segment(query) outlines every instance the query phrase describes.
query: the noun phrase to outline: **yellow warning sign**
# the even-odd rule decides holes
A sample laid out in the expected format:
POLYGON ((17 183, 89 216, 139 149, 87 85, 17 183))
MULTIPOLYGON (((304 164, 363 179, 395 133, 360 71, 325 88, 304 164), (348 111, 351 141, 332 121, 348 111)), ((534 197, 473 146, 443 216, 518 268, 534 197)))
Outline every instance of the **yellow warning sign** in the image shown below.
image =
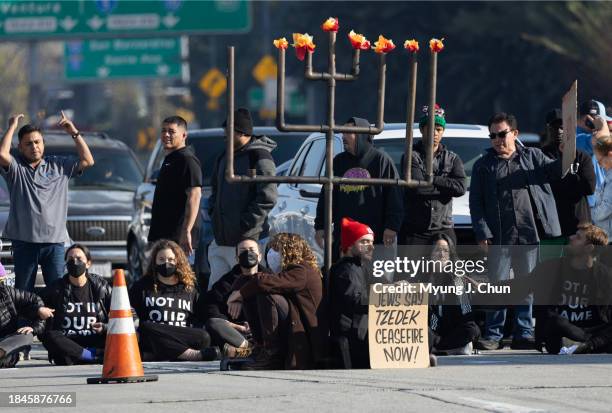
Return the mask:
POLYGON ((255 79, 262 85, 267 79, 276 77, 278 68, 275 60, 271 55, 267 55, 262 57, 252 70, 252 74, 255 79))
POLYGON ((211 110, 217 110, 219 106, 218 98, 227 90, 227 80, 224 74, 217 68, 212 68, 202 76, 198 84, 201 90, 210 98, 207 104, 207 108, 211 110))

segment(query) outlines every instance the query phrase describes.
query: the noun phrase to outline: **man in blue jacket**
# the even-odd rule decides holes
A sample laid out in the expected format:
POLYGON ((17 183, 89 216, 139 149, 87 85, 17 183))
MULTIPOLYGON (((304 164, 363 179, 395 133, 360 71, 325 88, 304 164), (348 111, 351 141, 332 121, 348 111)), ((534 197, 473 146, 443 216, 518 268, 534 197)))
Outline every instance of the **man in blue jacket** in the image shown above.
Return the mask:
MULTIPOLYGON (((547 238, 561 236, 555 201, 549 182, 561 178, 561 160, 552 161, 536 148, 519 148, 516 144, 518 133, 516 118, 511 114, 497 113, 488 122, 492 147, 474 164, 470 189, 470 210, 472 222, 477 241, 484 251, 488 253, 488 268, 490 280, 508 280, 511 267, 515 277, 528 275, 537 263, 540 234, 547 238)), ((515 307, 512 349, 533 348, 532 296, 526 296, 523 305, 515 307)), ((476 344, 479 349, 492 350, 501 348, 506 314, 506 309, 487 313, 484 337, 476 344)))

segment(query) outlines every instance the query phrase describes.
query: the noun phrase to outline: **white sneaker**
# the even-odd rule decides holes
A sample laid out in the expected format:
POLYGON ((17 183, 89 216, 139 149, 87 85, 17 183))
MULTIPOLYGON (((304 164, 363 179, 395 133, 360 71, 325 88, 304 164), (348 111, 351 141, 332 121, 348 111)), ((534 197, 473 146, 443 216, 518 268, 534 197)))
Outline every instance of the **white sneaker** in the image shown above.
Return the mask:
POLYGON ((472 355, 473 353, 473 345, 471 341, 464 346, 456 348, 445 350, 440 350, 438 354, 451 355, 472 355))

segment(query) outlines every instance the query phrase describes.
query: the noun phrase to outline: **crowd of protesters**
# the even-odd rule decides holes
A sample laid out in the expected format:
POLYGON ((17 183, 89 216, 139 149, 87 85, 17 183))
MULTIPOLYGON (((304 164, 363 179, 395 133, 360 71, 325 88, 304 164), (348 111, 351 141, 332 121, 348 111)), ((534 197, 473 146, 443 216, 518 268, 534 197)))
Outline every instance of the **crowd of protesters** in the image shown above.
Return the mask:
MULTIPOLYGON (((442 144, 446 123, 444 109, 435 105, 432 177, 428 176, 425 144, 416 142, 410 159, 411 179, 434 182, 427 187, 335 185, 332 208, 334 264, 328 274, 324 274, 310 245, 297 234, 275 233, 265 247, 258 241, 268 235, 267 218, 277 199, 275 183, 228 183, 225 178, 226 152, 220 154, 215 161, 209 209, 215 238, 208 250, 212 273, 208 285, 199 285, 189 262, 197 236, 202 180, 201 165, 187 142, 187 122, 177 115, 163 120, 160 139, 166 153, 155 190, 149 239, 151 253, 145 274, 131 286, 129 293, 143 360, 204 361, 230 358, 241 369, 303 369, 339 366, 368 369, 368 303, 376 246, 387 249, 401 245, 418 246, 418 255, 446 265, 460 259, 452 217, 452 201, 468 190, 464 165, 460 157, 442 144)), ((520 145, 518 124, 514 115, 497 113, 487 122, 492 145, 473 165, 468 199, 476 243, 488 259, 488 280, 501 285, 511 285, 524 299, 512 308, 512 349, 543 349, 552 354, 612 352, 612 272, 609 254, 600 254, 612 237, 612 140, 604 107, 594 100, 580 104, 575 158, 568 171, 563 170, 564 137, 560 109, 547 113, 541 149, 520 145), (558 246, 553 255, 545 257, 539 246, 558 246)), ((111 303, 111 286, 102 278, 88 271, 92 264, 88 247, 76 243, 64 251, 68 180, 95 163, 87 144, 73 123, 62 114, 60 125, 74 139, 77 157, 45 157, 42 130, 27 124, 18 131, 18 155, 11 155, 11 140, 23 115, 12 116, 0 144, 0 168, 7 181, 12 200, 5 235, 13 241, 16 288, 0 283, 0 367, 12 367, 37 335, 53 364, 101 363, 111 303), (34 279, 39 264, 47 285, 39 296, 33 293, 34 279)), ((478 323, 476 311, 467 294, 451 297, 436 297, 430 302, 429 352, 442 355, 472 354, 474 348, 490 350, 502 349, 507 310, 499 305, 488 309, 484 322, 478 323)), ((334 158, 334 176, 402 179, 407 159, 402 157, 400 174, 388 154, 375 148, 369 134, 343 133, 344 150, 334 158)), ((254 136, 249 110, 239 108, 234 114, 234 169, 237 174, 274 175, 274 142, 266 136, 254 136)), ((478 281, 449 272, 420 273, 415 281, 457 286, 478 281)), ((316 242, 323 246, 324 193, 322 189, 315 220, 316 242)), ((423 136, 428 134, 429 108, 425 108, 418 125, 423 136)), ((345 125, 369 126, 368 120, 352 117, 345 125)))

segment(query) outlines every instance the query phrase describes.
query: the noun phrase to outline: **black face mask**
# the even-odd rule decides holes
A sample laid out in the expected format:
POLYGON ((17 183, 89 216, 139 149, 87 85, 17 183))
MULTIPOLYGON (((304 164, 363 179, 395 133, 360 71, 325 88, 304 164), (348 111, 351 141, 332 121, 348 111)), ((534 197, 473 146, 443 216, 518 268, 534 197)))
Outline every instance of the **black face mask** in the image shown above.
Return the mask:
POLYGON ((69 260, 66 264, 67 271, 70 277, 76 277, 74 278, 81 276, 86 270, 86 263, 83 262, 79 260, 69 260))
POLYGON ((176 265, 172 263, 168 262, 167 263, 161 264, 156 265, 155 269, 157 273, 163 277, 170 277, 174 275, 176 271, 176 265))
POLYGON ((243 268, 249 269, 252 268, 258 264, 258 259, 259 259, 258 255, 255 251, 247 250, 245 251, 244 251, 238 256, 239 260, 239 265, 243 268))

